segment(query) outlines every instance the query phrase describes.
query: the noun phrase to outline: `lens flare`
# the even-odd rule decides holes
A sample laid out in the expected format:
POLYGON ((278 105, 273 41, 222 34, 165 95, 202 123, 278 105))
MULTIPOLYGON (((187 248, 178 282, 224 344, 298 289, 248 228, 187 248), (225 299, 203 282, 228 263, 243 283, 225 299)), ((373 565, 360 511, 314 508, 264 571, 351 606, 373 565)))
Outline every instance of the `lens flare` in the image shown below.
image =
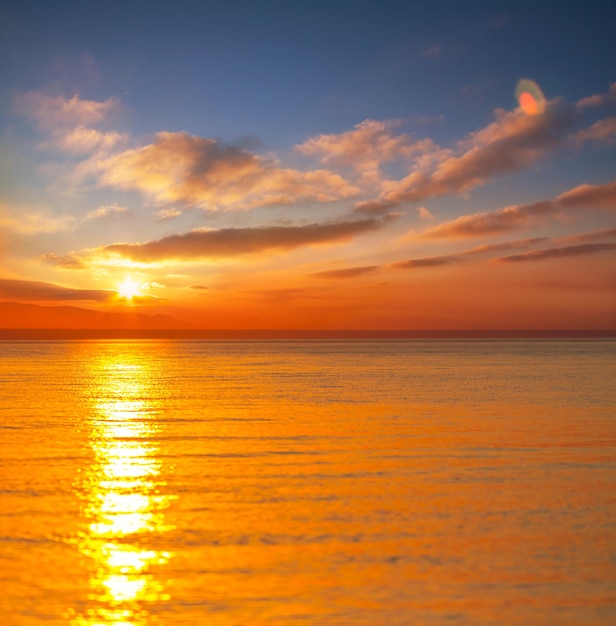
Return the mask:
POLYGON ((518 81, 515 91, 515 96, 518 101, 520 107, 523 112, 528 115, 537 115, 543 112, 545 108, 545 98, 541 89, 534 80, 527 79, 522 79, 518 81))

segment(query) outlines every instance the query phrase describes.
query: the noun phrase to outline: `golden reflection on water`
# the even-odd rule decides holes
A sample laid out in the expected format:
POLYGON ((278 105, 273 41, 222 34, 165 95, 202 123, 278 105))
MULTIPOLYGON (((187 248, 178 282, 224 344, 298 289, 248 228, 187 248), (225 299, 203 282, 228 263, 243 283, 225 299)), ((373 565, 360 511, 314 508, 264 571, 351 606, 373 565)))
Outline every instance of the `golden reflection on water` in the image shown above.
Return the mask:
POLYGON ((89 437, 94 459, 84 478, 83 487, 86 493, 84 512, 88 525, 78 540, 79 550, 92 561, 87 609, 77 612, 74 608, 70 613, 72 626, 141 626, 151 622, 148 605, 169 600, 164 582, 155 577, 156 566, 166 563, 173 554, 150 546, 170 529, 165 520, 165 512, 172 497, 163 493, 165 485, 163 468, 155 438, 159 428, 156 417, 160 407, 155 397, 155 372, 149 362, 138 362, 135 358, 112 355, 95 364, 91 389, 87 390, 93 409, 89 419, 89 437))

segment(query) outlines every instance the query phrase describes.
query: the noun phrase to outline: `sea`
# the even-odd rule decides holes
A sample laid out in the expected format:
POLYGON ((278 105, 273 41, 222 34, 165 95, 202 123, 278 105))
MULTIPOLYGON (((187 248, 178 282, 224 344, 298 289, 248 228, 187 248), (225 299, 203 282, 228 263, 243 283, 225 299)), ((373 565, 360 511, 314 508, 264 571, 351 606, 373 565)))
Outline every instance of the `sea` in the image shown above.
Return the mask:
POLYGON ((0 341, 0 625, 5 626, 286 625, 290 626, 515 625, 616 625, 616 340, 484 340, 211 340, 0 341))

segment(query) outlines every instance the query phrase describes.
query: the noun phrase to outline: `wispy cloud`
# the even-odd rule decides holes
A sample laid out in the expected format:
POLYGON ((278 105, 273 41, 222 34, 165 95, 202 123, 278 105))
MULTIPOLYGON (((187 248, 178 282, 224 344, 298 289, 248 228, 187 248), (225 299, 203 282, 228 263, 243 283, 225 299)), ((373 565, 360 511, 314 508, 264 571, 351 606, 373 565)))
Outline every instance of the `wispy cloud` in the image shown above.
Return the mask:
POLYGON ((399 125, 399 121, 380 121, 367 119, 358 124, 351 130, 338 134, 325 134, 310 139, 295 147, 296 151, 309 155, 317 156, 322 163, 338 166, 348 166, 354 168, 364 179, 378 182, 382 176, 380 168, 383 163, 399 160, 409 160, 418 156, 432 152, 438 148, 431 139, 416 140, 407 133, 395 134, 394 129, 399 125))
POLYGON ((451 255, 445 255, 430 257, 411 259, 395 262, 389 265, 389 267, 399 269, 435 267, 457 263, 461 262, 463 259, 463 254, 453 254, 451 255))
POLYGON ((428 198, 452 194, 464 193, 484 184, 489 180, 499 175, 520 170, 528 167, 539 159, 563 144, 565 135, 574 125, 574 117, 570 108, 558 101, 551 101, 540 115, 529 116, 520 110, 496 112, 496 120, 459 143, 456 151, 442 152, 439 160, 414 170, 409 175, 390 187, 379 199, 357 204, 355 210, 375 212, 380 205, 388 210, 404 202, 421 201, 428 198))
POLYGON ((587 243, 583 244, 538 250, 528 252, 499 258, 494 260, 497 262, 506 263, 513 263, 534 261, 557 258, 570 257, 595 254, 607 251, 616 250, 616 243, 587 243))
POLYGON ((86 219, 93 220, 93 219, 110 218, 114 218, 120 216, 125 216, 130 212, 127 208, 114 204, 112 205, 101 206, 91 211, 86 214, 86 219))
POLYGON ((616 228, 609 228, 595 231, 588 233, 577 235, 562 237, 553 240, 557 243, 566 243, 570 244, 579 243, 587 243, 607 240, 616 239, 616 228))
POLYGON ((4 279, 0 279, 0 297, 22 300, 33 301, 95 301, 102 302, 110 300, 115 294, 115 291, 105 290, 91 290, 70 288, 47 282, 23 280, 4 279))
POLYGON ((616 143, 616 116, 610 118, 598 121, 589 127, 581 130, 576 133, 573 138, 573 141, 579 145, 587 141, 593 141, 599 143, 603 143, 612 144, 616 143))
POLYGON ((97 129, 83 126, 78 126, 67 132, 56 133, 52 145, 61 150, 79 155, 85 155, 100 150, 108 151, 119 143, 128 141, 128 135, 114 131, 104 132, 97 129))
POLYGON ((89 166, 99 177, 100 184, 125 189, 137 189, 156 202, 215 210, 246 209, 271 205, 284 205, 300 201, 329 202, 357 195, 361 191, 339 175, 325 170, 303 171, 279 167, 277 163, 243 149, 222 144, 215 139, 198 137, 183 132, 158 134, 154 143, 97 160, 89 166))
POLYGON ((525 205, 519 205, 508 207, 492 212, 485 212, 462 216, 451 221, 442 223, 415 236, 419 238, 468 238, 504 234, 528 228, 565 210, 594 209, 616 210, 616 180, 604 185, 581 185, 570 190, 553 199, 525 205))
POLYGON ((426 268, 454 264, 470 260, 474 257, 484 257, 496 253, 501 253, 507 251, 526 250, 549 241, 549 239, 544 237, 534 238, 510 241, 480 246, 461 252, 453 254, 404 260, 392 263, 388 267, 399 269, 426 268))
POLYGON ((69 98, 61 96, 51 96, 41 92, 33 91, 15 96, 14 108, 19 113, 35 119, 44 128, 54 128, 59 125, 74 127, 99 123, 107 116, 109 112, 118 106, 118 101, 112 98, 101 102, 93 100, 83 99, 76 95, 69 98))
POLYGON ((377 265, 371 265, 369 266, 362 266, 316 272, 308 275, 311 277, 326 279, 340 279, 351 278, 373 272, 381 267, 377 265))
POLYGON ((41 262, 63 269, 78 270, 85 269, 89 266, 85 263, 83 258, 78 255, 71 254, 63 255, 58 255, 54 253, 45 253, 39 257, 41 262))
POLYGON ((547 237, 539 237, 501 242, 494 244, 487 244, 457 253, 427 257, 422 257, 397 261, 381 266, 377 265, 350 267, 313 273, 308 276, 325 279, 349 279, 379 270, 388 270, 428 269, 460 264, 473 261, 505 263, 530 261, 561 257, 588 255, 616 249, 616 243, 590 243, 593 242, 616 238, 616 228, 603 230, 567 237, 554 239, 547 237), (559 242, 580 244, 536 250, 532 249, 551 243, 559 242), (493 255, 516 251, 528 251, 519 254, 497 257, 493 255))
POLYGON ((76 225, 76 220, 72 216, 66 215, 55 215, 43 212, 23 213, 14 207, 0 206, 0 228, 13 233, 29 235, 60 232, 70 230, 76 225))
POLYGON ((452 254, 409 259, 393 262, 383 266, 375 265, 351 267, 333 270, 328 270, 310 274, 311 277, 327 279, 337 279, 352 278, 381 269, 415 269, 439 267, 470 261, 474 258, 485 258, 496 253, 501 253, 509 251, 527 250, 550 241, 548 237, 539 237, 479 246, 462 252, 452 254))
POLYGON ((431 44, 425 48, 421 51, 419 56, 423 58, 432 58, 440 56, 442 52, 442 46, 439 44, 431 44))
POLYGON ((187 233, 168 236, 158 240, 145 243, 116 243, 92 250, 72 254, 67 257, 57 257, 46 255, 46 262, 61 261, 63 267, 69 268, 70 264, 68 260, 74 258, 78 264, 88 263, 93 259, 103 259, 113 257, 119 257, 142 263, 151 263, 170 260, 181 261, 203 259, 232 258, 237 256, 274 251, 289 251, 303 246, 333 244, 348 241, 361 234, 376 231, 383 227, 384 221, 375 219, 350 221, 296 226, 273 226, 214 229, 197 229, 187 233))
POLYGON ((596 185, 582 184, 558 196, 554 202, 558 205, 566 208, 579 209, 597 209, 616 210, 616 180, 602 185, 596 185))
POLYGON ((596 94, 580 99, 575 105, 576 110, 581 111, 585 109, 599 107, 608 104, 616 103, 616 82, 610 84, 608 91, 602 94, 596 94))

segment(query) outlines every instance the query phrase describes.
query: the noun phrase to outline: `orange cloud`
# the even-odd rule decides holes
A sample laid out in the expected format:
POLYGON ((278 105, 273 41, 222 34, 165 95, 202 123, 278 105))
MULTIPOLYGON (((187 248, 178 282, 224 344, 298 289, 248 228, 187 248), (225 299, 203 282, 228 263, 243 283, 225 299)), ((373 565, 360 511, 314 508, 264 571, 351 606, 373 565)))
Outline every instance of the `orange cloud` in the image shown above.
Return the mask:
POLYGON ((579 100, 575 105, 576 110, 581 111, 587 108, 592 108, 602 106, 605 104, 616 102, 616 82, 611 84, 607 93, 603 94, 596 94, 579 100))
POLYGON ((72 216, 66 215, 55 215, 42 212, 24 213, 18 208, 5 205, 0 205, 0 228, 9 232, 29 235, 47 233, 54 233, 69 230, 75 226, 75 220, 72 216))
POLYGON ((616 210, 616 180, 603 185, 594 185, 582 184, 560 195, 556 199, 556 203, 566 208, 581 209, 585 208, 590 209, 599 209, 616 210))
POLYGON ((609 228, 578 235, 563 237, 554 240, 558 243, 586 243, 600 241, 607 239, 616 239, 616 228, 609 228))
POLYGON ((302 200, 321 202, 329 202, 355 195, 360 191, 337 174, 322 170, 303 172, 279 167, 274 163, 240 148, 224 145, 213 139, 193 136, 183 132, 164 132, 158 134, 154 143, 99 160, 93 165, 98 171, 101 184, 126 189, 136 189, 160 203, 175 203, 212 210, 247 209, 261 206, 287 204, 302 200))
POLYGON ((304 154, 315 155, 324 163, 353 167, 363 178, 377 180, 381 177, 380 164, 398 159, 407 159, 434 152, 438 147, 431 139, 415 140, 408 134, 394 135, 392 131, 398 125, 398 121, 380 121, 368 119, 356 125, 352 130, 339 134, 320 135, 296 146, 296 150, 304 154))
POLYGON ((616 250, 616 243, 589 243, 585 244, 576 245, 532 251, 520 254, 502 257, 494 261, 507 263, 533 261, 549 259, 595 254, 606 251, 616 250))
POLYGON ((480 246, 463 252, 447 255, 406 260, 392 263, 388 267, 399 269, 434 267, 453 264, 462 262, 478 256, 484 256, 492 253, 516 250, 524 250, 541 244, 550 240, 545 237, 538 237, 486 245, 480 246))
POLYGON ((332 244, 350 240, 356 236, 381 229, 385 221, 373 219, 298 226, 269 226, 248 228, 199 229, 141 244, 121 243, 113 244, 92 250, 60 257, 50 254, 43 256, 45 261, 67 268, 78 268, 91 259, 117 256, 137 262, 148 263, 166 260, 184 260, 228 258, 249 254, 255 254, 274 250, 286 251, 309 245, 332 244))
POLYGON ((108 150, 117 144, 126 141, 129 136, 113 131, 107 132, 103 132, 96 129, 80 125, 68 132, 57 135, 53 145, 62 150, 76 154, 87 154, 99 150, 108 150))
POLYGON ((86 215, 86 219, 96 219, 122 216, 130 212, 127 208, 119 206, 114 204, 114 205, 101 206, 98 208, 87 213, 86 215))
POLYGON ((48 253, 41 255, 40 260, 45 263, 64 269, 86 269, 88 266, 80 256, 71 254, 67 255, 57 255, 54 253, 48 253))
POLYGON ((108 290, 92 290, 76 289, 60 286, 52 283, 37 281, 6 279, 0 279, 0 297, 22 300, 33 301, 97 301, 102 302, 109 301, 116 293, 108 290))
POLYGON ((535 224, 544 216, 552 213, 552 204, 547 201, 521 207, 517 206, 508 207, 495 212, 477 213, 472 215, 462 216, 451 221, 443 223, 416 236, 422 238, 470 238, 502 234, 527 228, 535 224))
POLYGON ((573 140, 578 144, 588 141, 603 142, 609 144, 616 143, 616 116, 607 119, 598 121, 589 127, 579 131, 574 135, 573 140))
POLYGON ((444 150, 434 167, 414 171, 389 189, 377 200, 361 203, 355 206, 357 211, 375 213, 380 205, 388 210, 404 202, 419 201, 432 197, 465 192, 482 185, 495 176, 524 169, 563 143, 564 133, 573 126, 574 118, 571 110, 556 101, 549 102, 541 114, 529 116, 518 110, 507 112, 497 110, 497 118, 493 123, 471 135, 468 139, 459 143, 457 155, 444 150))
POLYGON ((340 279, 351 278, 368 273, 370 273, 380 268, 378 265, 372 265, 370 266, 362 266, 340 269, 323 271, 310 274, 309 277, 328 279, 340 279))
POLYGON ((467 238, 502 234, 531 227, 547 217, 552 216, 563 210, 570 209, 601 209, 616 210, 616 181, 603 185, 581 185, 560 195, 555 199, 530 204, 509 207, 493 212, 476 213, 472 215, 462 216, 451 221, 443 223, 418 235, 422 238, 467 238))
POLYGON ((112 98, 101 102, 83 99, 76 95, 71 98, 49 96, 40 92, 34 91, 18 95, 15 99, 15 108, 17 112, 37 120, 40 125, 47 128, 53 128, 59 125, 74 126, 94 124, 99 122, 113 109, 118 105, 118 101, 112 98))

